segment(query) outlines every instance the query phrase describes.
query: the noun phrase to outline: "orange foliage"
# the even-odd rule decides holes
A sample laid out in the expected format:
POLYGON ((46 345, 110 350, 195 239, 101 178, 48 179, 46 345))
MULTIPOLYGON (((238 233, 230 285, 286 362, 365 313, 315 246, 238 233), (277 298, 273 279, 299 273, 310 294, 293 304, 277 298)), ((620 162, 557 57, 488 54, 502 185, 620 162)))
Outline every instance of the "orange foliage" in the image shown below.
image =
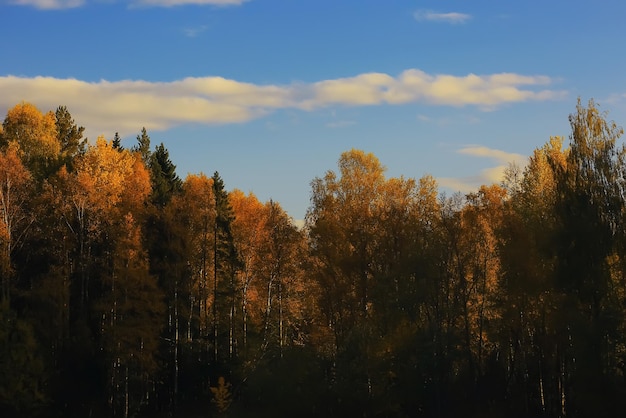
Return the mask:
POLYGON ((22 163, 17 154, 17 147, 11 146, 4 153, 0 153, 0 241, 10 247, 13 239, 12 234, 19 223, 27 217, 24 206, 28 196, 28 187, 31 180, 31 176, 29 172, 22 163))
POLYGON ((132 212, 139 212, 143 207, 152 190, 151 185, 150 174, 145 166, 142 159, 138 156, 133 155, 134 161, 131 174, 124 179, 122 195, 121 194, 122 204, 128 210, 132 212))
POLYGON ((84 156, 77 163, 77 181, 81 190, 85 193, 90 206, 95 210, 104 211, 110 209, 120 202, 123 193, 127 184, 127 180, 134 172, 135 157, 126 150, 121 152, 113 148, 111 142, 99 136, 95 146, 90 146, 84 156))

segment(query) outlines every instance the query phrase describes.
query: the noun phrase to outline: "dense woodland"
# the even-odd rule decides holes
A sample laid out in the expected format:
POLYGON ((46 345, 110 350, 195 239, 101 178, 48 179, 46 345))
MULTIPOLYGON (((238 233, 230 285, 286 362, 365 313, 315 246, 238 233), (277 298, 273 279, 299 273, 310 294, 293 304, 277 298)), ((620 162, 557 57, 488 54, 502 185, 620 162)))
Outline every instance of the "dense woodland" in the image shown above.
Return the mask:
POLYGON ((508 166, 503 183, 484 186, 474 193, 445 196, 432 178, 386 178, 385 169, 374 155, 353 149, 340 155, 337 169, 312 180, 305 228, 298 228, 277 201, 263 202, 238 190, 228 191, 219 173, 190 175, 180 180, 163 144, 153 147, 144 128, 131 148, 124 148, 119 137, 87 141, 65 106, 45 114, 27 102, 9 109, 0 132, 0 415, 38 417, 560 417, 606 417, 626 414, 626 151, 618 140, 623 131, 592 100, 586 105, 579 102, 570 117, 570 138, 554 137, 534 151, 525 167, 508 166))

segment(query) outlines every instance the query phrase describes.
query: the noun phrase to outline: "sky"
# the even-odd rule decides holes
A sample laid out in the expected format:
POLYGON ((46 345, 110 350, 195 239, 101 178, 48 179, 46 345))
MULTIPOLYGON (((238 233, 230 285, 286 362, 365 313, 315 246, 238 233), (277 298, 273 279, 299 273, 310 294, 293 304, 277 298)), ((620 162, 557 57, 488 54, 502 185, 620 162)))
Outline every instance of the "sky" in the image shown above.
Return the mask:
POLYGON ((43 113, 65 105, 91 141, 101 135, 110 140, 118 131, 126 148, 134 145, 142 127, 146 128, 154 146, 164 143, 181 179, 191 174, 219 172, 227 189, 254 193, 261 201, 273 199, 296 220, 302 220, 310 204, 311 180, 335 170, 341 153, 354 148, 373 153, 387 169, 386 176, 414 178, 431 175, 438 181, 441 193, 470 192, 483 184, 499 183, 506 164, 524 165, 529 155, 553 136, 570 136, 568 117, 575 109, 577 100, 594 100, 619 125, 626 123, 626 32, 623 28, 626 4, 623 0, 558 0, 550 1, 456 0, 0 0, 0 115, 23 101, 35 104, 43 113))

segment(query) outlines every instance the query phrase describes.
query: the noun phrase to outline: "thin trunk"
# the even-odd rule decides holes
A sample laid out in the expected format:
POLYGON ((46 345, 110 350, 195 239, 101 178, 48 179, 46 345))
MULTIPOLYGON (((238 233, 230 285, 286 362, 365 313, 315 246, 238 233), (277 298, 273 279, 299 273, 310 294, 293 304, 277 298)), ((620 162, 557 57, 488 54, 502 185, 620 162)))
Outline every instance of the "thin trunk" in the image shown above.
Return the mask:
POLYGON ((2 300, 8 302, 10 298, 10 282, 11 260, 12 227, 11 216, 9 215, 9 211, 11 204, 11 183, 9 179, 6 180, 6 191, 0 190, 0 200, 2 204, 2 220, 5 225, 6 235, 3 258, 1 261, 3 264, 0 273, 2 276, 2 300))
POLYGON ((194 304, 194 300, 192 292, 190 292, 189 297, 189 313, 187 323, 187 328, 186 337, 188 343, 192 340, 192 331, 191 327, 192 327, 193 314, 194 304))
POLYGON ((279 321, 279 348, 280 356, 282 359, 283 355, 284 334, 283 331, 283 317, 282 294, 282 280, 278 279, 278 299, 279 321))
POLYGON ((264 351, 266 347, 268 342, 268 338, 270 318, 271 311, 272 291, 274 277, 272 276, 268 283, 268 287, 266 305, 264 331, 262 349, 264 351))
POLYGON ((242 332, 243 330, 242 339, 243 349, 246 350, 247 348, 247 294, 248 282, 247 277, 242 290, 242 332))
POLYGON ((124 384, 125 388, 125 397, 124 414, 124 418, 128 418, 129 414, 129 379, 128 366, 126 366, 125 369, 125 380, 124 384))
POLYGON ((232 298, 233 300, 231 304, 229 316, 229 358, 232 358, 234 354, 234 325, 235 309, 234 302, 235 300, 234 293, 232 298))
POLYGON ((234 332, 235 330, 236 292, 234 280, 234 273, 232 270, 229 274, 230 277, 229 282, 229 295, 231 299, 229 314, 229 358, 233 359, 232 358, 235 352, 234 348, 235 344, 235 337, 234 332))
POLYGON ((213 335, 214 343, 213 358, 214 362, 217 362, 218 356, 218 326, 217 303, 218 267, 218 250, 217 246, 218 240, 218 234, 217 211, 216 214, 214 228, 214 255, 213 259, 214 263, 213 296, 212 312, 213 316, 213 335))
POLYGON ((174 400, 173 404, 175 408, 177 404, 178 391, 179 369, 178 349, 179 347, 179 326, 178 303, 178 281, 176 278, 175 283, 174 308, 174 322, 175 326, 174 347, 174 400))
POLYGON ((539 360, 539 398, 541 402, 541 410, 545 415, 546 409, 546 401, 544 385, 543 380, 543 354, 542 354, 539 360))
MULTIPOLYGON (((200 303, 199 301, 199 333, 205 343, 204 352, 208 359, 210 348, 210 341, 208 337, 209 333, 209 315, 207 299, 208 301, 208 276, 207 271, 208 267, 209 241, 209 225, 208 214, 204 218, 202 242, 201 276, 199 294, 200 303)), ((212 303, 215 304, 215 298, 212 303)))

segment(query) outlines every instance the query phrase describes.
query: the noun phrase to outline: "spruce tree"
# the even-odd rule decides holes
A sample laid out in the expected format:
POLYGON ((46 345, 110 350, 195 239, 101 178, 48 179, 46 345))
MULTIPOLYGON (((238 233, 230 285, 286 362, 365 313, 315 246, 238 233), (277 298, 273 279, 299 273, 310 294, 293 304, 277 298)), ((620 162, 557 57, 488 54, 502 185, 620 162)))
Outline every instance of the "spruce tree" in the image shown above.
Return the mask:
POLYGON ((169 158, 169 153, 162 142, 150 156, 150 168, 153 191, 153 196, 152 200, 155 205, 159 206, 163 206, 169 202, 174 194, 180 192, 182 188, 182 182, 176 173, 176 167, 169 158))
POLYGON ((228 346, 228 357, 232 357, 235 353, 236 342, 234 332, 235 311, 237 291, 235 277, 236 273, 240 268, 240 261, 234 243, 231 225, 234 220, 234 214, 228 198, 228 194, 225 190, 223 181, 216 170, 212 178, 216 212, 214 230, 214 283, 213 293, 214 301, 213 305, 214 347, 214 361, 218 360, 222 346, 228 346), (228 339, 220 333, 224 330, 221 322, 225 320, 228 324, 228 339))
POLYGON ((113 139, 112 144, 113 148, 118 150, 119 151, 123 151, 124 148, 123 147, 121 144, 121 137, 120 137, 118 132, 116 132, 113 139))
POLYGON ((131 151, 136 152, 140 154, 143 161, 146 166, 150 166, 150 158, 151 154, 150 147, 150 138, 145 127, 143 127, 140 135, 137 135, 137 144, 133 147, 132 147, 131 151))
POLYGON ((70 113, 65 106, 59 106, 56 111, 55 114, 57 133, 57 137, 61 145, 61 155, 68 157, 72 157, 84 151, 87 141, 83 136, 85 128, 76 124, 70 113))

